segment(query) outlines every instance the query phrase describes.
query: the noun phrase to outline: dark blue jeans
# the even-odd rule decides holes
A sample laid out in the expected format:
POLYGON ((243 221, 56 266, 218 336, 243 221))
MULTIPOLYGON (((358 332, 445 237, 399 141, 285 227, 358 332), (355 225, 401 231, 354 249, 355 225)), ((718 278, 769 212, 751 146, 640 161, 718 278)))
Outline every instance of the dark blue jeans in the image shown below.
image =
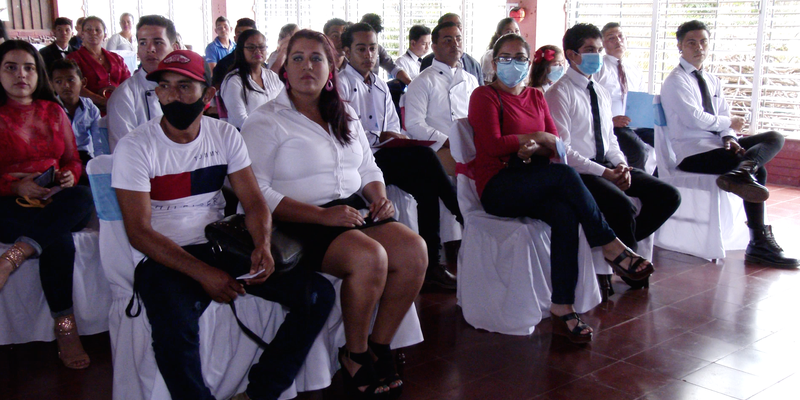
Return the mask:
POLYGON ((536 162, 522 166, 505 168, 489 180, 481 196, 481 201, 487 213, 503 217, 528 217, 542 220, 551 227, 551 278, 553 289, 551 301, 556 304, 573 304, 578 275, 578 267, 579 223, 582 228, 590 245, 594 247, 604 245, 614 240, 616 236, 608 225, 593 198, 573 168, 562 164, 549 164, 547 160, 540 160, 534 156, 536 162))
POLYGON ((44 208, 24 208, 15 203, 16 196, 0 196, 0 242, 9 243, 24 241, 40 251, 39 258, 40 278, 43 291, 52 315, 56 317, 72 314, 72 291, 75 250, 72 232, 78 232, 86 226, 92 214, 94 207, 90 189, 84 185, 64 189, 52 197, 53 201, 44 208))
MULTIPOLYGON (((157 364, 173 399, 214 399, 203 380, 199 352, 199 319, 211 300, 199 283, 186 275, 164 266, 149 258, 142 261, 136 268, 135 285, 139 292, 152 328, 153 346, 157 364)), ((248 374, 249 382, 246 392, 251 399, 275 399, 292 384, 310 349, 312 344, 324 325, 335 300, 335 292, 330 282, 319 274, 297 268, 289 273, 271 276, 262 285, 245 285, 247 293, 281 304, 290 310, 275 336, 248 374)), ((185 246, 185 250, 200 260, 236 276, 247 273, 249 268, 244 266, 236 267, 217 259, 208 244, 185 246)))

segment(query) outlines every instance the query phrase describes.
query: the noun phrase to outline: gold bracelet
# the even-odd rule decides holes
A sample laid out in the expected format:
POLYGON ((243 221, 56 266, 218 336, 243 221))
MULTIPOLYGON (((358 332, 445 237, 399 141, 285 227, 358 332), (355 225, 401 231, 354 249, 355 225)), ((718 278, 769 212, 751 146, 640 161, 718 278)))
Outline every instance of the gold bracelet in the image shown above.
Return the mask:
POLYGON ((20 265, 24 262, 26 258, 23 250, 16 244, 15 244, 0 256, 0 258, 4 259, 9 262, 12 266, 14 270, 18 269, 20 265))

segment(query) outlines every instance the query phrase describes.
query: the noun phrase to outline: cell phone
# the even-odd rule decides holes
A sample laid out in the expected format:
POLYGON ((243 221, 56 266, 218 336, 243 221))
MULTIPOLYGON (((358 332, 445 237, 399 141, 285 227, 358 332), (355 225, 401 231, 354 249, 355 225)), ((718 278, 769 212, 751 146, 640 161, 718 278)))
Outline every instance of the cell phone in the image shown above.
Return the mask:
POLYGON ((52 166, 43 173, 33 179, 34 183, 35 183, 41 187, 49 188, 55 185, 55 168, 56 167, 52 166))

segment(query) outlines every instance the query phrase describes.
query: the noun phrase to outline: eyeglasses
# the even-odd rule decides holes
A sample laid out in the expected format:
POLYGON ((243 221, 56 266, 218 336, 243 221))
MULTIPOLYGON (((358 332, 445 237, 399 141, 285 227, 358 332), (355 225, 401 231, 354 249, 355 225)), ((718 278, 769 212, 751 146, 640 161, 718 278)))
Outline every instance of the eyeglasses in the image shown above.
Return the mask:
POLYGON ((257 46, 251 45, 247 45, 249 46, 244 46, 244 49, 248 51, 253 52, 257 51, 264 52, 266 51, 267 47, 266 45, 257 46))
POLYGON ((499 64, 508 64, 512 62, 512 61, 519 62, 528 62, 529 58, 525 56, 507 57, 500 56, 495 59, 499 64))

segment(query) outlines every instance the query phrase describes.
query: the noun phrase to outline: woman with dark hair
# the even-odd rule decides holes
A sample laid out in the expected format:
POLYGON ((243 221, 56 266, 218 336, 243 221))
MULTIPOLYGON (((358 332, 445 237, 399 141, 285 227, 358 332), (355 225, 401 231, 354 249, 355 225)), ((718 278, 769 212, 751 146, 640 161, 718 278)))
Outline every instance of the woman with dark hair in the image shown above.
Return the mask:
POLYGON ((495 73, 492 65, 493 59, 492 55, 494 46, 497 40, 504 35, 512 33, 519 35, 520 33, 520 29, 518 23, 512 18, 508 17, 501 20, 497 24, 496 29, 490 41, 487 51, 480 61, 485 83, 488 84, 494 81, 495 77, 495 73))
POLYGON ((102 48, 103 41, 106 36, 106 27, 102 19, 95 16, 91 16, 84 19, 82 26, 82 45, 80 49, 69 54, 67 58, 75 61, 80 67, 83 75, 87 82, 79 95, 90 98, 105 116, 105 108, 107 100, 116 87, 132 75, 121 56, 102 48))
POLYGON ((240 33, 234 50, 235 61, 221 86, 221 96, 228 112, 228 122, 240 130, 249 114, 261 105, 273 99, 284 86, 276 73, 266 67, 266 37, 256 29, 250 29, 240 33))
POLYGON ((73 313, 72 289, 75 248, 71 233, 85 228, 93 209, 92 195, 87 186, 74 186, 81 174, 82 168, 69 118, 55 97, 47 76, 42 58, 31 44, 17 40, 9 40, 0 45, 0 150, 0 242, 13 244, 0 258, 0 291, 14 270, 25 267, 26 259, 38 257, 42 288, 55 323, 55 330, 59 351, 59 357, 68 368, 81 369, 88 367, 90 361, 80 342, 73 313), (41 186, 33 180, 43 174, 54 176, 51 187, 41 186))
POLYGON ((573 168, 561 163, 551 163, 550 159, 559 155, 558 135, 547 104, 541 91, 525 86, 524 81, 528 75, 530 47, 520 35, 508 34, 496 41, 493 51, 493 64, 498 79, 490 85, 480 87, 472 93, 469 108, 469 121, 475 132, 476 157, 474 161, 476 188, 487 213, 503 217, 528 217, 542 220, 551 227, 551 269, 552 284, 551 311, 555 334, 561 334, 577 344, 592 341, 592 328, 583 322, 573 307, 578 276, 578 238, 581 227, 591 247, 600 246, 606 259, 628 261, 623 267, 643 276, 652 272, 652 264, 628 249, 617 237, 608 225, 589 191, 573 168))
POLYGON ((333 46, 323 34, 309 30, 301 30, 292 37, 287 46, 288 56, 280 74, 287 87, 273 100, 252 113, 242 128, 242 134, 250 154, 253 170, 275 219, 285 231, 302 239, 304 246, 303 265, 342 279, 341 300, 346 342, 339 352, 347 389, 357 396, 381 397, 389 391, 398 392, 403 383, 397 374, 389 346, 401 322, 421 288, 427 263, 425 243, 420 236, 393 219, 394 205, 387 199, 382 174, 376 163, 357 114, 339 98, 333 46), (377 313, 371 335, 369 326, 377 306, 377 313))
POLYGON ((546 45, 539 48, 535 53, 532 61, 532 65, 529 83, 528 85, 539 90, 543 93, 566 73, 567 66, 563 51, 558 46, 550 45, 546 45))

